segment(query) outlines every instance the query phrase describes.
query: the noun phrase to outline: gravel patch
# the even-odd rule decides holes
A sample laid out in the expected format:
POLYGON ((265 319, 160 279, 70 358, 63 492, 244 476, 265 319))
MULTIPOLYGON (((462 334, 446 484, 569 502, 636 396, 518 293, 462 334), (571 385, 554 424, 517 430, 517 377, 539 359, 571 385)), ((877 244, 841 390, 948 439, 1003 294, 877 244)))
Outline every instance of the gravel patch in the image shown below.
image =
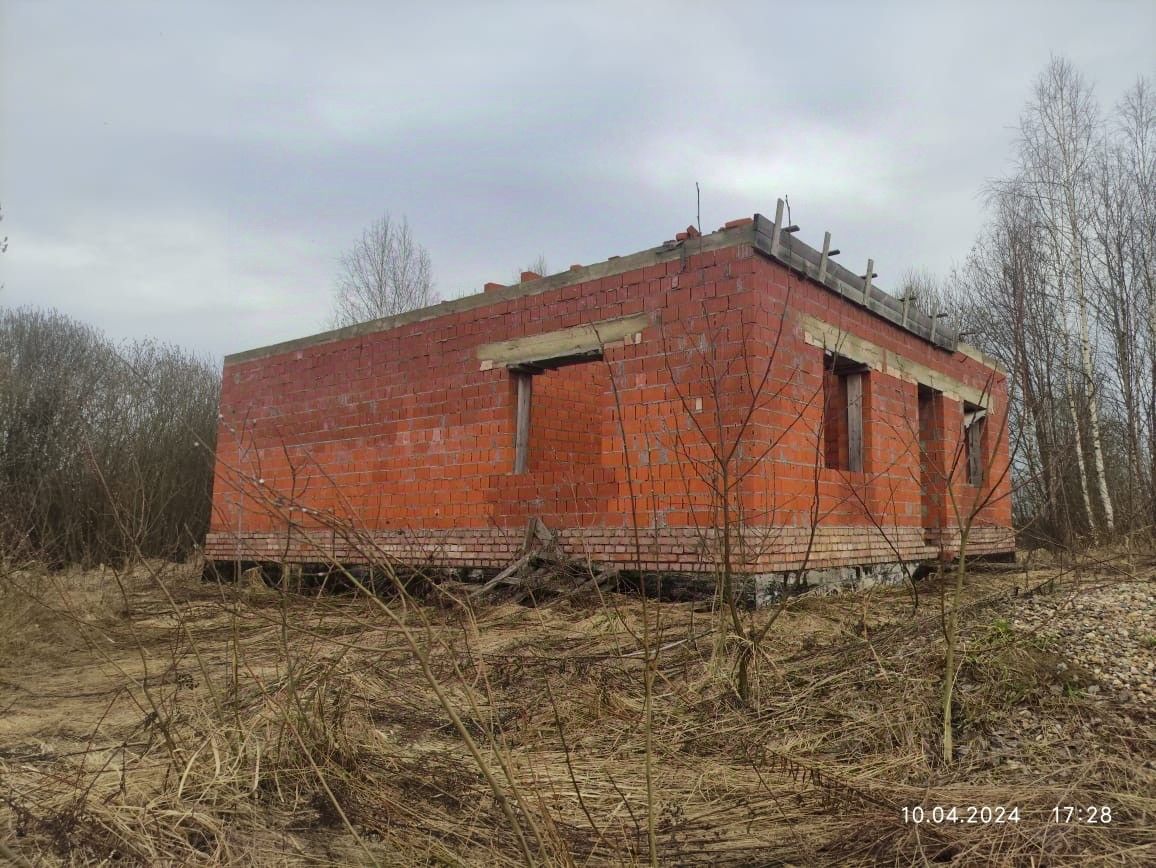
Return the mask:
POLYGON ((1012 624, 1017 630, 1030 631, 1051 642, 1070 659, 1093 675, 1096 681, 1084 691, 1090 696, 1100 695, 1122 702, 1147 705, 1156 704, 1156 584, 1149 582, 1129 582, 1050 594, 1037 594, 1021 601, 1012 614, 1012 624))

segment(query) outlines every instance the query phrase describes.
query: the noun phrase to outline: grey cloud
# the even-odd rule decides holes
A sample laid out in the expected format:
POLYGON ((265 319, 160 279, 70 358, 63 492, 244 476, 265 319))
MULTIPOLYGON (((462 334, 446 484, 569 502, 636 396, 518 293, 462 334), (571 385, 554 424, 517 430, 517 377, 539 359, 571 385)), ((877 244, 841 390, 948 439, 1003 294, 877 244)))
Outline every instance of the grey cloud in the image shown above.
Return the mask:
POLYGON ((450 297, 508 277, 513 268, 542 252, 559 269, 656 244, 694 220, 695 182, 702 182, 705 229, 757 210, 771 212, 777 197, 788 192, 805 238, 815 241, 831 228, 850 268, 873 255, 886 287, 908 266, 927 265, 941 273, 965 255, 982 221, 981 186, 1006 168, 1015 122, 1034 78, 1052 52, 1065 54, 1099 85, 1106 106, 1139 74, 1151 73, 1156 10, 1144 3, 1048 5, 814 4, 798 9, 771 4, 442 4, 435 15, 415 4, 48 4, 16 1, 5 4, 0 198, 12 247, 1 260, 4 303, 49 303, 125 337, 152 335, 218 354, 313 332, 324 318, 337 257, 367 223, 385 211, 406 216, 433 256, 438 289, 450 297))

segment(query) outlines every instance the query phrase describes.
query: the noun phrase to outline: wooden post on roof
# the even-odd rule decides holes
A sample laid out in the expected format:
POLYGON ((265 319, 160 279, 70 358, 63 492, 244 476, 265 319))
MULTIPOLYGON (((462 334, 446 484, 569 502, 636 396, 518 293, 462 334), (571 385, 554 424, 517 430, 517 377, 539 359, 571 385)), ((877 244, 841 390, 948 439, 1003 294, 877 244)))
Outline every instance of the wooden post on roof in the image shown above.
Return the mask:
POLYGON ((824 238, 818 273, 818 279, 820 283, 825 283, 827 271, 828 260, 830 253, 830 249, 831 233, 827 230, 824 234, 824 238))
POLYGON ((780 198, 777 202, 775 220, 771 236, 771 255, 778 257, 780 237, 783 225, 784 210, 785 206, 784 200, 780 198))
POLYGON ((870 309, 872 280, 874 275, 874 263, 873 259, 869 259, 867 265, 866 273, 864 277, 863 294, 863 304, 870 309))
POLYGON ((930 342, 935 343, 938 324, 938 320, 948 315, 946 312, 939 312, 931 316, 931 325, 929 339, 930 342))

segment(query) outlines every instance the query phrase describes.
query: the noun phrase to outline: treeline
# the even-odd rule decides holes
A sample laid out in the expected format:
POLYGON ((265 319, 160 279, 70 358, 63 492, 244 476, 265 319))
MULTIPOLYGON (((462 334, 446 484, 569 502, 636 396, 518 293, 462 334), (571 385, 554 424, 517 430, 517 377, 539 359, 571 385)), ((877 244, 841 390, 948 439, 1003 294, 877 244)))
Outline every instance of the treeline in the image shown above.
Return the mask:
POLYGON ((1062 545, 1152 529, 1156 524, 1156 255, 1156 103, 1151 84, 1141 79, 1107 111, 1099 104, 1090 85, 1066 60, 1054 59, 1040 77, 1020 121, 1014 171, 987 186, 991 220, 949 288, 968 339, 1000 359, 1013 372, 1012 445, 1015 451, 1016 511, 1026 539, 1062 545))
POLYGON ((183 558, 203 539, 209 517, 220 378, 216 365, 175 347, 143 341, 117 347, 102 332, 52 310, 0 308, 0 547, 8 557, 33 557, 55 565, 116 563, 137 557, 183 558))

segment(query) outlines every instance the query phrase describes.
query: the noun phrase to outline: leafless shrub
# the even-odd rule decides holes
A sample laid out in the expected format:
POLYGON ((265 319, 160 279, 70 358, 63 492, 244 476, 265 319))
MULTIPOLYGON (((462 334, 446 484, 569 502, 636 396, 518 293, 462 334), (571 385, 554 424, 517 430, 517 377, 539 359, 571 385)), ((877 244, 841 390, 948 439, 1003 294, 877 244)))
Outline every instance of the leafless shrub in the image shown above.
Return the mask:
POLYGON ((188 554, 203 537, 208 522, 220 373, 205 360, 174 347, 139 341, 117 349, 102 333, 52 310, 0 309, 0 543, 11 557, 22 552, 56 565, 110 563, 137 549, 144 556, 180 558, 188 554))

